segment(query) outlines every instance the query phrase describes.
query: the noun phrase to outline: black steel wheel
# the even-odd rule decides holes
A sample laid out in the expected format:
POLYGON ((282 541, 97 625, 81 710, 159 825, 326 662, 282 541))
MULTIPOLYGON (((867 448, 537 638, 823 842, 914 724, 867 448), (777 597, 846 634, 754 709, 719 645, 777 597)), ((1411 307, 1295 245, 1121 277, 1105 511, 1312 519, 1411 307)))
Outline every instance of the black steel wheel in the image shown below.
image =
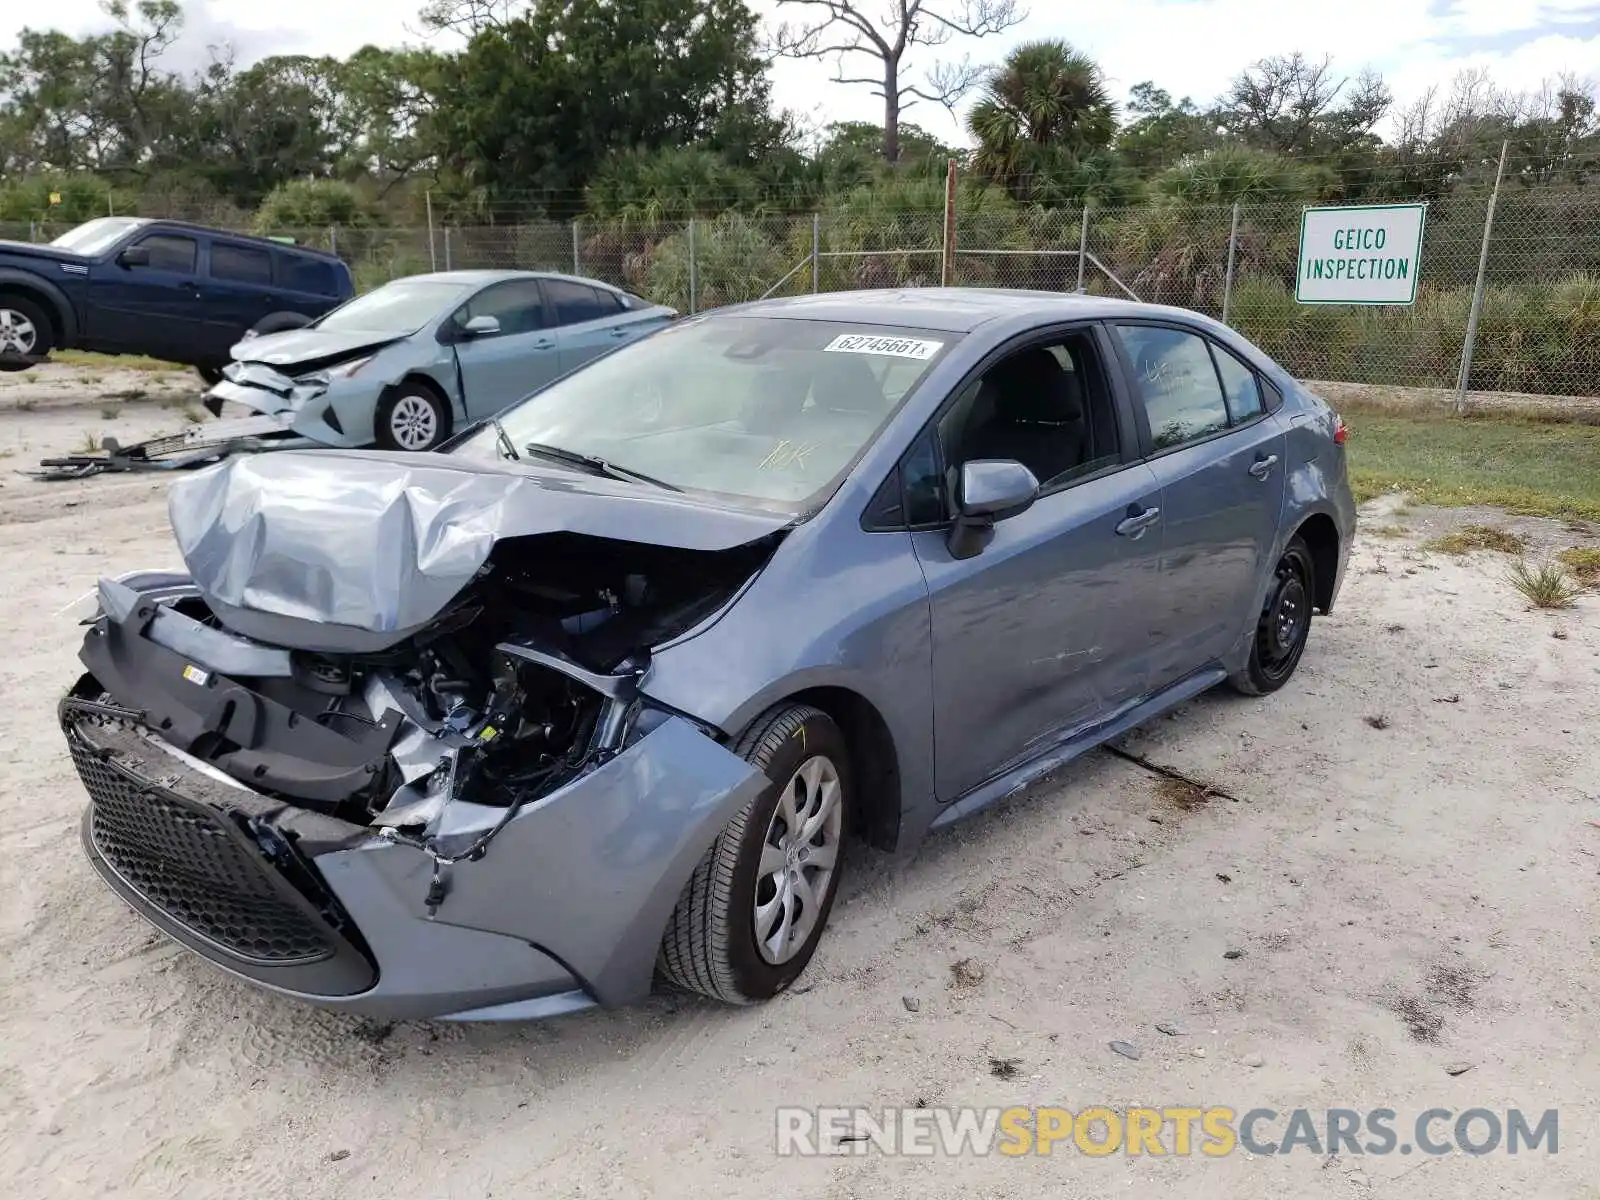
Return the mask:
POLYGON ((1297 534, 1289 543, 1275 566, 1256 625, 1249 661, 1245 670, 1230 678, 1230 684, 1246 695, 1263 695, 1276 691, 1286 683, 1295 671, 1307 645, 1315 594, 1314 562, 1305 543, 1297 534))

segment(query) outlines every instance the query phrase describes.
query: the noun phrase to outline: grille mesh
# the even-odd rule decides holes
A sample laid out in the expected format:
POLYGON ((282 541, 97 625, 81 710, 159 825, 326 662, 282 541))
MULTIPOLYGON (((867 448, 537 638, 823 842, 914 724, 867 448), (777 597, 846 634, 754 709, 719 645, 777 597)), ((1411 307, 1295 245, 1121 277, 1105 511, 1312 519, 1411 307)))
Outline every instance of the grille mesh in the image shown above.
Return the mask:
POLYGON ((195 933, 245 959, 271 965, 314 962, 334 955, 336 947, 325 924, 291 899, 270 862, 239 833, 231 832, 223 823, 232 819, 212 807, 184 798, 111 759, 90 738, 100 719, 82 711, 66 715, 66 732, 74 764, 91 798, 90 830, 95 849, 127 884, 168 916, 195 933))

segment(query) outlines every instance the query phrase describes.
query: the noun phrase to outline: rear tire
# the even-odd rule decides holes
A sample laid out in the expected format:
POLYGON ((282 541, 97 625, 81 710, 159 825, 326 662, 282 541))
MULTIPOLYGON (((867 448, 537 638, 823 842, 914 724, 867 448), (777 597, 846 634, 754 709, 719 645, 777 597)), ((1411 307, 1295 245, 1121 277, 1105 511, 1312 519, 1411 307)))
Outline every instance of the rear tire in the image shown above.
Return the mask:
POLYGON ((786 988, 803 972, 822 936, 838 888, 850 825, 851 785, 848 750, 843 734, 828 715, 809 705, 787 704, 770 711, 754 722, 732 749, 767 774, 769 785, 728 823, 701 860, 671 915, 657 965, 672 983, 724 1003, 742 1005, 768 1000, 786 988))
POLYGON ((209 365, 196 365, 196 371, 204 383, 210 386, 214 386, 223 380, 222 367, 209 365))
POLYGON ((55 345, 55 330, 50 316, 39 303, 28 296, 13 292, 0 292, 0 369, 16 371, 29 368, 47 357, 55 345))
POLYGON ((1316 587, 1314 564, 1308 545, 1296 534, 1289 542, 1275 567, 1265 600, 1254 629, 1249 660, 1245 669, 1229 678, 1230 685, 1241 694, 1256 696, 1269 694, 1281 688, 1294 674, 1308 641, 1316 587))
POLYGON ((433 450, 448 438, 450 429, 449 407, 438 393, 420 382, 408 381, 388 391, 377 405, 374 417, 374 439, 379 448, 390 451, 425 452, 433 450))

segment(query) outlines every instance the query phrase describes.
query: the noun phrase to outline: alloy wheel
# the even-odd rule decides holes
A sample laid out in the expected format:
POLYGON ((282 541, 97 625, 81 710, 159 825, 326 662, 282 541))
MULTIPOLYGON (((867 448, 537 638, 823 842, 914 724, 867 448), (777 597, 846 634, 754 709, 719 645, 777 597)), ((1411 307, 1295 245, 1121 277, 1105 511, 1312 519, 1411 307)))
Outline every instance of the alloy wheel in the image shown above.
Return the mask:
POLYGON ((38 334, 34 323, 21 312, 14 309, 0 308, 0 353, 23 356, 31 354, 37 344, 38 334))
POLYGON ((395 404, 390 416, 390 427, 395 443, 405 450, 415 451, 428 449, 435 440, 438 427, 438 418, 433 406, 425 398, 415 395, 407 395, 401 397, 395 404))

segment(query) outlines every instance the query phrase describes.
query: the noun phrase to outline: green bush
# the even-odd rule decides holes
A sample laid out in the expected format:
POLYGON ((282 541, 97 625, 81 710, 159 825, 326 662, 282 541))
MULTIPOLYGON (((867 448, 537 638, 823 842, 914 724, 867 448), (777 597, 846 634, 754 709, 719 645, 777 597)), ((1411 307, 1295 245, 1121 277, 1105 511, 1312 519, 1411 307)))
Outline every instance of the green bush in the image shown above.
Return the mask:
POLYGON ((701 310, 756 299, 776 283, 787 269, 777 245, 758 222, 732 213, 711 220, 697 222, 694 232, 694 262, 697 279, 696 304, 690 305, 691 267, 688 230, 679 231, 658 242, 650 252, 647 273, 647 294, 652 300, 688 312, 691 307, 701 310))
POLYGON ((325 229, 331 226, 354 229, 377 224, 375 209, 364 194, 353 185, 333 180, 303 179, 280 185, 265 197, 257 211, 254 223, 256 232, 269 235, 290 231, 325 229))

